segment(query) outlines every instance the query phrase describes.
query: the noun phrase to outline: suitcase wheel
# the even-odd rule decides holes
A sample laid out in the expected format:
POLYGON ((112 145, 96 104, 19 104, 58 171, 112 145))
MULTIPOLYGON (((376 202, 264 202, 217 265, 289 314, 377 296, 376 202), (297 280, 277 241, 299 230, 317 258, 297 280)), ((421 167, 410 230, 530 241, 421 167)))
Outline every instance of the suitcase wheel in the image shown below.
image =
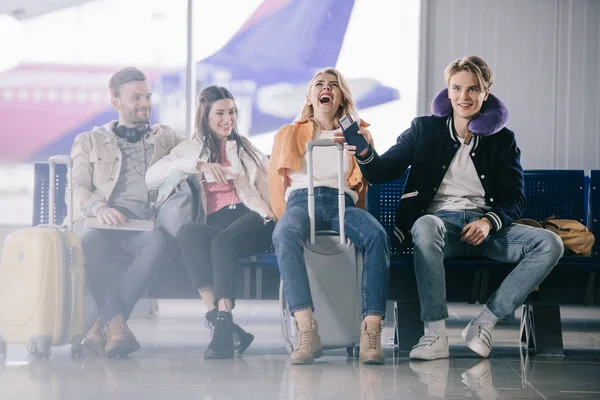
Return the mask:
POLYGON ((45 359, 50 357, 52 353, 52 351, 50 347, 48 347, 39 351, 38 352, 38 353, 41 357, 45 359))
POLYGON ((35 355, 37 352, 37 344, 34 342, 33 342, 27 345, 27 352, 32 355, 35 355))
POLYGON ((35 341, 27 345, 27 350, 30 355, 37 357, 44 358, 48 358, 52 355, 52 351, 50 346, 44 347, 38 347, 38 345, 35 341))

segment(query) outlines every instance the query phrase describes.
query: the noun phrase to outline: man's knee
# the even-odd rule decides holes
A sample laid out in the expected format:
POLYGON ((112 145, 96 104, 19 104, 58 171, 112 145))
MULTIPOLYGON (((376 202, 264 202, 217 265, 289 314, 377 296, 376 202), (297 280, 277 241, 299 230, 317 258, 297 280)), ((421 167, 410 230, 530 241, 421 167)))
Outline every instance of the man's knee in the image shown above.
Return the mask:
POLYGON ((164 236, 158 231, 149 231, 140 233, 140 238, 138 244, 138 251, 145 253, 150 253, 158 255, 162 255, 165 248, 166 242, 164 236))
POLYGON ((109 251, 109 236, 110 232, 92 229, 90 229, 83 232, 80 237, 81 244, 83 253, 86 260, 94 259, 95 260, 99 259, 104 260, 108 258, 109 251))
POLYGON ((107 232, 99 230, 93 229, 86 229, 80 236, 82 247, 88 247, 94 244, 101 243, 106 240, 107 232))
POLYGON ((163 263, 164 259, 166 245, 166 241, 163 235, 157 231, 149 231, 141 233, 137 243, 138 248, 133 263, 128 267, 137 270, 140 275, 144 280, 153 275, 160 268, 163 263))
POLYGON ((552 267, 558 263, 559 259, 563 256, 564 252, 564 245, 562 241, 558 235, 548 230, 536 229, 537 242, 537 246, 538 252, 548 259, 548 264, 552 266, 552 267))
POLYGON ((439 217, 432 215, 425 215, 416 220, 412 228, 411 232, 415 246, 420 245, 426 245, 432 243, 435 238, 443 238, 444 234, 444 223, 439 217))

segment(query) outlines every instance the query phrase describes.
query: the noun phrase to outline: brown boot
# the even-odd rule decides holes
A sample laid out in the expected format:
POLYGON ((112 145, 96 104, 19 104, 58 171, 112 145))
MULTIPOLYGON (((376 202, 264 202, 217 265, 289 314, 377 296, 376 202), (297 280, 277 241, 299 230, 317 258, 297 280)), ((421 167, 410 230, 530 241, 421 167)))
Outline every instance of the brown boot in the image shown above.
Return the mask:
POLYGON ((383 322, 363 321, 361 326, 360 345, 360 352, 359 361, 365 364, 384 364, 385 358, 381 343, 381 335, 383 327, 383 322))
POLYGON ((319 358, 323 355, 323 351, 318 331, 317 321, 311 319, 311 325, 310 329, 301 331, 296 320, 294 320, 294 326, 297 332, 298 338, 298 343, 291 354, 290 363, 293 364, 312 364, 315 358, 319 358))
POLYGON ((128 327, 128 326, 122 315, 119 316, 110 320, 105 327, 104 332, 107 342, 105 349, 106 357, 111 358, 122 357, 132 353, 140 349, 140 345, 128 327))
POLYGON ((82 345, 89 349, 98 355, 104 355, 106 343, 106 340, 104 335, 104 331, 102 327, 99 318, 94 324, 85 337, 82 342, 82 345))

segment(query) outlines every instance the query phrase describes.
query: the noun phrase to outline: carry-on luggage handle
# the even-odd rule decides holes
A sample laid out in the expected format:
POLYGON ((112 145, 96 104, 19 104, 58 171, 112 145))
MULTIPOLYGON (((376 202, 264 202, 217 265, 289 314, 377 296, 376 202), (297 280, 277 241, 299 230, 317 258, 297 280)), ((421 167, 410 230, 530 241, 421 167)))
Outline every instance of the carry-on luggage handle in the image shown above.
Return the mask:
POLYGON ((73 162, 71 157, 66 155, 54 155, 49 158, 49 215, 48 222, 51 226, 55 224, 55 206, 56 184, 55 168, 56 164, 67 164, 67 225, 69 231, 73 231, 73 199, 72 178, 73 162))
POLYGON ((308 207, 310 223, 310 244, 315 244, 316 229, 315 224, 314 186, 313 163, 313 147, 326 147, 335 146, 338 150, 338 197, 339 219, 340 225, 339 230, 340 244, 346 244, 346 239, 344 227, 345 223, 345 196, 344 173, 343 157, 344 149, 344 144, 334 142, 329 139, 322 139, 308 141, 306 145, 306 150, 308 154, 307 169, 309 182, 308 191, 308 207))

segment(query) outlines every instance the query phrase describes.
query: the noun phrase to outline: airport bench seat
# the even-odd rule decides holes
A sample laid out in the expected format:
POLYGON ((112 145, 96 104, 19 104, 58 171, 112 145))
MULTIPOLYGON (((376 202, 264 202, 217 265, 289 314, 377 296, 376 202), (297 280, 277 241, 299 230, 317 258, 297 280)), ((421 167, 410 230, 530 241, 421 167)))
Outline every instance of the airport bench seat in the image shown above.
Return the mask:
MULTIPOLYGON (((166 258, 164 264, 159 270, 157 276, 144 295, 145 298, 181 299, 200 298, 197 289, 193 287, 179 254, 166 258)), ((45 224, 49 221, 48 197, 49 193, 49 167, 47 163, 36 163, 34 167, 34 181, 33 212, 32 225, 45 224)), ((66 216, 67 210, 65 199, 65 194, 67 182, 66 175, 66 166, 58 164, 55 170, 56 187, 55 204, 55 221, 62 222, 66 216)), ((239 269, 237 291, 238 298, 250 299, 251 295, 251 287, 250 258, 243 258, 238 261, 239 269)), ((120 255, 114 256, 114 263, 125 263, 128 259, 124 254, 120 255)))
MULTIPOLYGON (((598 254, 599 246, 597 242, 591 257, 564 256, 552 272, 542 283, 537 291, 530 295, 524 308, 525 322, 523 329, 524 338, 528 340, 528 345, 535 345, 537 352, 547 354, 562 354, 562 334, 560 330, 560 314, 558 305, 577 304, 598 305, 598 286, 596 274, 600 261, 598 254), (537 325, 538 337, 532 337, 537 325)), ((600 229, 596 220, 600 214, 600 187, 598 171, 593 171, 589 180, 582 170, 529 170, 524 173, 527 204, 523 217, 540 221, 552 215, 565 219, 574 219, 586 225, 598 236, 600 229), (588 203, 588 186, 591 201, 588 203)), ((407 350, 422 336, 423 326, 419 318, 419 302, 413 265, 412 248, 402 248, 393 239, 391 249, 391 261, 389 299, 395 301, 396 337, 398 347, 407 350)), ((463 302, 484 304, 516 264, 501 263, 481 257, 459 257, 445 260, 447 287, 447 298, 449 302, 463 302)), ((395 209, 402 195, 409 170, 401 178, 385 184, 370 185, 367 197, 367 208, 382 224, 392 238, 395 209)))
MULTIPOLYGON (((562 354, 562 338, 559 305, 573 304, 600 305, 600 280, 595 277, 600 264, 600 244, 597 240, 591 257, 565 256, 540 286, 539 290, 530 295, 524 308, 523 338, 541 354, 562 354)), ((524 172, 527 207, 523 217, 541 221, 552 214, 565 219, 575 219, 587 225, 597 236, 600 231, 600 171, 592 171, 588 178, 582 170, 529 170, 524 172)), ((423 332, 419 316, 418 296, 412 258, 412 249, 402 248, 392 239, 390 281, 388 300, 394 301, 396 334, 395 341, 396 349, 407 350, 416 342, 423 332)), ((452 272, 447 274, 447 298, 449 302, 484 303, 514 266, 483 258, 460 257, 445 261, 446 269, 452 272)), ((393 182, 369 185, 367 200, 367 210, 375 216, 391 236, 393 230, 395 209, 402 195, 409 170, 403 176, 393 182)), ((159 275, 146 294, 149 298, 198 298, 198 293, 192 286, 181 261, 176 257, 167 261, 159 271, 159 275)), ((263 298, 263 270, 277 270, 277 260, 272 251, 240 260, 240 298, 263 298)), ((48 222, 48 187, 49 171, 47 163, 36 163, 35 168, 35 180, 33 225, 48 222)), ((57 188, 56 199, 56 221, 61 221, 67 212, 64 198, 66 183, 66 169, 58 164, 56 171, 57 188)))

